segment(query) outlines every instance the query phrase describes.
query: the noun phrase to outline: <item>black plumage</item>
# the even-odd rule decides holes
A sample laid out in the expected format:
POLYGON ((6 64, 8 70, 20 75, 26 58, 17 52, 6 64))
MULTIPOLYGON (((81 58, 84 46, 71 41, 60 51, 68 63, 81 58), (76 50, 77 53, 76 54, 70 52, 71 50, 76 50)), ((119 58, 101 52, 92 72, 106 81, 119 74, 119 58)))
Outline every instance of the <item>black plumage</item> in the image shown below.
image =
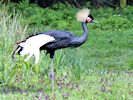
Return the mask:
POLYGON ((42 33, 38 33, 40 34, 44 34, 49 35, 55 38, 55 40, 46 44, 41 47, 40 46, 40 50, 47 50, 47 53, 50 53, 50 57, 53 58, 55 50, 69 47, 77 47, 83 44, 87 39, 88 34, 88 30, 86 24, 86 22, 84 22, 82 23, 83 31, 83 35, 80 37, 76 37, 73 33, 64 31, 56 30, 46 32, 42 33))

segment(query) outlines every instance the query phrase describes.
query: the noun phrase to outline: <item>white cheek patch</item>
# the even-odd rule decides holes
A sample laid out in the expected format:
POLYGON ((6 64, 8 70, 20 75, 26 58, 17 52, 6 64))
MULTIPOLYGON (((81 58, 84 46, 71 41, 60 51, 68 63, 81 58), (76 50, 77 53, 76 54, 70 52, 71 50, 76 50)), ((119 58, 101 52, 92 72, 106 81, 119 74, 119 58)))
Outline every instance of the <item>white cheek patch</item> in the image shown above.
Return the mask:
POLYGON ((34 54, 35 59, 35 63, 36 65, 39 61, 40 51, 40 47, 50 42, 55 40, 54 37, 48 35, 42 34, 41 34, 34 36, 30 37, 24 42, 20 43, 20 46, 24 47, 23 48, 23 49, 20 53, 21 57, 22 56, 29 54, 25 60, 25 61, 29 60, 34 54))

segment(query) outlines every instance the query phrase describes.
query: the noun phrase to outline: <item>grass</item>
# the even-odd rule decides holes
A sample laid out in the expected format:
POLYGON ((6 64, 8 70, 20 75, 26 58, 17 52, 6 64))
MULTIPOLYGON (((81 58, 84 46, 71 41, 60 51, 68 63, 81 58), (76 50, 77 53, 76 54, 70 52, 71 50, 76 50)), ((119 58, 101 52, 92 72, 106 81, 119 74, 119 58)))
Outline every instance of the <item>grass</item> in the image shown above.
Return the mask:
MULTIPOLYGON (((113 11, 112 9, 101 9, 97 10, 93 9, 92 12, 96 18, 99 24, 92 24, 88 25, 90 32, 88 41, 80 47, 73 49, 69 48, 57 51, 55 57, 55 61, 54 66, 56 75, 55 90, 55 97, 52 98, 63 100, 65 99, 72 100, 111 100, 132 100, 133 96, 133 45, 132 38, 133 34, 132 30, 133 30, 132 22, 133 20, 131 12, 133 8, 132 7, 128 7, 124 10, 123 15, 117 15, 117 11, 113 11)), ((17 56, 15 64, 12 60, 11 55, 16 46, 15 43, 20 41, 29 35, 29 32, 44 31, 54 29, 69 30, 78 35, 81 35, 82 32, 80 23, 77 23, 74 18, 77 8, 65 5, 55 5, 51 10, 50 8, 44 9, 37 7, 33 5, 21 5, 22 6, 14 5, 4 6, 0 6, 0 34, 0 60, 1 58, 0 67, 0 100, 7 100, 22 99, 26 100, 41 99, 52 99, 51 82, 49 78, 49 72, 50 70, 49 65, 50 61, 49 56, 44 54, 46 53, 42 52, 38 66, 34 64, 34 58, 27 62, 24 62, 22 57, 17 56), (15 8, 16 12, 11 13, 10 10, 14 10, 15 8), (34 10, 30 8, 34 6, 34 10), (59 15, 55 17, 55 13, 59 15), (46 16, 42 19, 41 16, 46 16), (49 11, 49 13, 45 14, 49 11), (38 18, 40 18, 38 22, 38 18)))

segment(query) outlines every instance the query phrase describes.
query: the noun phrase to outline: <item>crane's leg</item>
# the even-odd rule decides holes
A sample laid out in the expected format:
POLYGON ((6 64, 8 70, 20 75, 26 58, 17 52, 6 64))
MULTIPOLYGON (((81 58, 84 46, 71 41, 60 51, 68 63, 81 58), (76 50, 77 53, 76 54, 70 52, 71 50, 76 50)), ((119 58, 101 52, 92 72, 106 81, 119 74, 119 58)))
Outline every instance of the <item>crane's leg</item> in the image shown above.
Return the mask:
POLYGON ((53 62, 54 64, 54 60, 55 59, 51 58, 51 65, 50 63, 51 68, 50 77, 52 85, 52 92, 54 95, 54 78, 55 80, 54 71, 54 66, 53 62))
POLYGON ((51 51, 50 54, 51 63, 50 66, 51 68, 50 77, 52 85, 52 92, 54 96, 54 82, 55 78, 54 71, 54 63, 53 65, 54 61, 54 51, 51 51))

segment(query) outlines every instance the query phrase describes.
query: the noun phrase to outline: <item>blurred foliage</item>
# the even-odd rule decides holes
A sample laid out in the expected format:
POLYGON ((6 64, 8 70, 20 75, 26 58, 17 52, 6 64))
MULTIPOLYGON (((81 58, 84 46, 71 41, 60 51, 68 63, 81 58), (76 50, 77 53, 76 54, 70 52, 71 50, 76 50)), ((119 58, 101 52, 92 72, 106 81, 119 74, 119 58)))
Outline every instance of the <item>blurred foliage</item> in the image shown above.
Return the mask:
POLYGON ((122 15, 112 15, 114 16, 110 16, 106 19, 99 21, 99 25, 96 25, 103 30, 120 30, 118 31, 125 29, 129 28, 127 29, 132 29, 133 25, 132 26, 131 21, 126 18, 122 17, 120 16, 122 15))
MULTIPOLYGON (((36 26, 39 29, 40 26, 40 31, 41 31, 43 30, 41 30, 43 26, 47 27, 48 29, 48 27, 52 27, 56 29, 68 29, 68 25, 70 27, 72 22, 70 21, 73 19, 75 19, 75 15, 76 10, 75 7, 71 7, 71 5, 67 4, 69 5, 60 4, 62 3, 54 5, 51 9, 47 8, 44 11, 44 9, 32 4, 30 5, 26 2, 24 2, 19 4, 14 4, 8 5, 8 9, 9 13, 12 12, 18 13, 23 16, 21 20, 22 25, 23 24, 27 23, 28 24, 32 27, 32 26, 36 26), (61 10, 64 9, 63 11, 61 10), (70 10, 67 10, 68 9, 70 10)), ((46 31, 45 29, 47 28, 45 28, 44 27, 43 31, 46 31)), ((77 20, 73 20, 75 21, 77 20)))
POLYGON ((126 7, 127 1, 128 0, 120 0, 120 6, 122 9, 126 7))
MULTIPOLYGON (((29 4, 26 2, 22 2, 19 4, 12 4, 8 5, 8 11, 10 12, 14 12, 18 14, 18 13, 22 15, 21 22, 23 24, 27 23, 31 27, 37 26, 33 30, 28 32, 33 32, 37 31, 36 28, 39 31, 44 31, 49 30, 49 27, 51 27, 54 29, 67 30, 71 30, 76 27, 75 26, 74 24, 76 24, 75 15, 75 14, 78 9, 74 7, 76 6, 70 6, 72 5, 68 4, 65 5, 61 3, 53 5, 49 10, 49 8, 45 8, 45 10, 42 8, 38 7, 38 6, 33 4, 29 4), (45 28, 42 29, 43 26, 45 26, 45 28)), ((131 6, 127 6, 129 7, 124 8, 122 14, 119 13, 119 9, 114 9, 110 8, 106 9, 102 8, 98 9, 99 10, 92 9, 91 13, 94 17, 98 24, 97 24, 93 26, 92 24, 92 28, 98 28, 104 30, 116 30, 131 29, 133 26, 132 22, 133 20, 132 15, 133 15, 131 6), (100 17, 100 20, 96 20, 99 19, 100 17), (105 18, 106 16, 106 20, 105 18)))
POLYGON ((50 7, 55 4, 59 3, 63 3, 63 4, 67 3, 76 7, 81 8, 84 6, 88 6, 88 7, 92 6, 96 8, 105 7, 110 7, 114 8, 121 7, 121 8, 126 7, 127 3, 128 5, 132 5, 133 4, 133 0, 81 0, 83 1, 79 0, 1 0, 6 4, 7 4, 11 2, 19 3, 27 1, 26 2, 30 3, 28 4, 33 4, 33 3, 38 5, 44 8, 49 7, 50 7))

